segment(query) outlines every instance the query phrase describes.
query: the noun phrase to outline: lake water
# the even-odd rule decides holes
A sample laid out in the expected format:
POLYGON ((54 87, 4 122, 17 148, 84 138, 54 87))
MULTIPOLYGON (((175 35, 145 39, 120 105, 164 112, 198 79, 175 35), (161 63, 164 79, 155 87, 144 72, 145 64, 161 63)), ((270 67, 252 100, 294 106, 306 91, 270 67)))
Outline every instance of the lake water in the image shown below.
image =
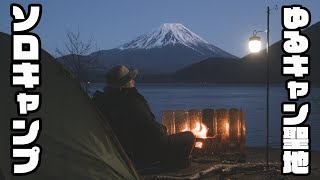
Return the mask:
MULTIPOLYGON (((262 85, 217 85, 181 84, 137 84, 138 90, 144 95, 148 102, 158 121, 161 122, 161 110, 170 109, 174 110, 179 109, 190 109, 195 108, 199 109, 210 108, 216 109, 220 108, 224 108, 228 109, 233 108, 243 108, 245 112, 247 135, 247 146, 260 147, 266 145, 266 86, 262 85)), ((272 147, 281 147, 281 104, 283 101, 287 101, 287 92, 284 86, 276 85, 270 87, 269 126, 269 142, 272 147)), ((311 102, 311 113, 306 123, 311 125, 311 146, 313 150, 320 150, 320 142, 315 138, 320 138, 320 88, 312 88, 309 96, 302 100, 311 102)), ((91 93, 103 89, 104 85, 96 83, 98 84, 91 84, 89 89, 91 93)))

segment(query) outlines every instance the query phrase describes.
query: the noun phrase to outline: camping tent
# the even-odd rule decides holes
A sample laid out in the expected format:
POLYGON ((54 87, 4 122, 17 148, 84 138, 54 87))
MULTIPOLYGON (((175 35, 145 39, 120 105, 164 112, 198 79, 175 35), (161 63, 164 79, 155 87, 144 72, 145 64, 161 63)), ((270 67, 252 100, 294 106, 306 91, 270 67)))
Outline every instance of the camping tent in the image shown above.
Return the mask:
POLYGON ((23 89, 10 86, 11 41, 11 36, 0 32, 0 98, 0 172, 2 171, 6 180, 10 179, 55 180, 81 180, 128 179, 132 180, 140 178, 136 171, 122 149, 107 123, 99 113, 86 95, 81 89, 80 85, 71 78, 67 71, 46 52, 41 50, 41 87, 35 90, 42 93, 42 102, 40 110, 27 116, 29 123, 33 118, 42 117, 42 129, 39 138, 36 143, 42 146, 41 165, 34 173, 21 177, 11 175, 11 163, 16 161, 10 159, 10 136, 13 132, 10 129, 10 124, 11 118, 17 117, 17 105, 15 102, 15 93, 23 89))

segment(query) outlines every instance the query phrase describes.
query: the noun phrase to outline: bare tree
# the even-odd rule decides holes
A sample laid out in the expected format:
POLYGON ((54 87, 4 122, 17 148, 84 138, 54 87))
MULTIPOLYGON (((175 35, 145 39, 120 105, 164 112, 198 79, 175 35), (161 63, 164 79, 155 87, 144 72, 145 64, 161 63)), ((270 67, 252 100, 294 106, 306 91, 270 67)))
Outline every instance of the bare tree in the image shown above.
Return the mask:
POLYGON ((93 38, 91 38, 87 41, 83 41, 81 38, 80 33, 78 30, 76 33, 72 32, 67 32, 67 40, 64 44, 64 48, 60 49, 56 47, 56 52, 60 57, 58 58, 69 72, 74 76, 74 78, 83 83, 87 83, 91 81, 89 71, 98 66, 99 50, 96 44, 94 44, 93 38), (96 52, 88 56, 88 52, 89 53, 94 50, 96 52))

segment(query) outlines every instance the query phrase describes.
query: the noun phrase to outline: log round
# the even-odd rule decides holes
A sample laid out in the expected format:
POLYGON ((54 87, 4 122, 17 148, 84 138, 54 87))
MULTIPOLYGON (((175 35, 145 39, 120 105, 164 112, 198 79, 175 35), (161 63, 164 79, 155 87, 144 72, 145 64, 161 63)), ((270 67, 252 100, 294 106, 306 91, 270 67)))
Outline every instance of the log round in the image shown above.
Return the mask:
POLYGON ((243 109, 240 110, 241 116, 240 114, 241 118, 241 137, 240 148, 240 152, 243 154, 247 153, 245 151, 246 147, 245 149, 246 143, 246 128, 245 115, 245 111, 244 113, 243 109))
POLYGON ((167 127, 167 134, 175 134, 175 112, 171 110, 164 110, 162 113, 162 124, 167 127))
POLYGON ((217 133, 217 127, 216 123, 218 122, 215 121, 214 114, 214 110, 212 109, 204 109, 202 112, 202 123, 206 126, 208 127, 208 137, 212 137, 216 135, 217 133))
POLYGON ((219 109, 215 111, 217 112, 216 113, 217 129, 217 135, 221 136, 221 141, 220 148, 219 148, 221 152, 226 152, 229 147, 228 148, 229 142, 230 127, 229 116, 229 111, 225 109, 219 109))
POLYGON ((192 109, 188 111, 188 117, 190 124, 190 130, 193 130, 197 128, 197 123, 199 123, 199 126, 202 122, 202 112, 200 110, 196 109, 192 109))
POLYGON ((188 116, 188 112, 184 110, 176 110, 175 115, 175 125, 176 133, 179 132, 186 131, 190 131, 190 122, 188 116))
POLYGON ((230 124, 230 129, 229 146, 229 150, 232 152, 240 152, 241 131, 241 114, 239 110, 234 108, 233 108, 229 110, 230 124))

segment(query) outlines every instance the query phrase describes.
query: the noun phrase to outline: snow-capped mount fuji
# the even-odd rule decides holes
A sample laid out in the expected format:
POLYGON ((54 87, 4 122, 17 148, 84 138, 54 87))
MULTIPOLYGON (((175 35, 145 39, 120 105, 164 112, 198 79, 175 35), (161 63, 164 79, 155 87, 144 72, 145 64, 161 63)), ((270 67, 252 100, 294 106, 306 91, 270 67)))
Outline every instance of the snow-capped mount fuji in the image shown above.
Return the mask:
POLYGON ((134 49, 146 49, 159 48, 171 45, 182 45, 191 49, 197 52, 202 55, 207 55, 215 57, 235 58, 234 56, 209 43, 199 36, 181 24, 179 23, 166 23, 161 25, 161 26, 150 33, 146 33, 131 41, 120 46, 119 49, 123 50, 134 49))
POLYGON ((199 36, 181 24, 177 23, 166 23, 148 33, 144 34, 131 41, 113 49, 99 51, 100 63, 101 64, 108 68, 118 64, 123 64, 130 67, 138 68, 142 74, 151 74, 172 73, 188 65, 199 62, 204 59, 211 57, 216 58, 223 58, 227 61, 231 59, 238 59, 238 58, 209 43, 199 36))

